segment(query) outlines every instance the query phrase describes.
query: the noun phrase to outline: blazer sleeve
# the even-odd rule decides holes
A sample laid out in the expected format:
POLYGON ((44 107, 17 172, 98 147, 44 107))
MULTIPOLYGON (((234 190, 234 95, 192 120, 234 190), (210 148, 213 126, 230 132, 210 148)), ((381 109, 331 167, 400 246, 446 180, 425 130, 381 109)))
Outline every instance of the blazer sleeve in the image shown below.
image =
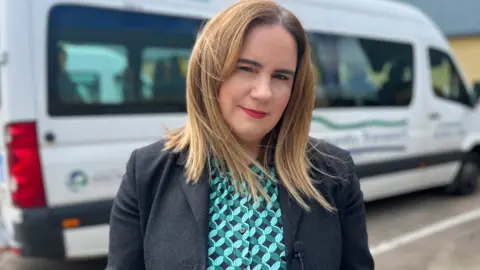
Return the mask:
POLYGON ((350 154, 348 154, 347 162, 348 184, 342 193, 342 210, 341 218, 343 243, 342 244, 342 253, 341 270, 370 270, 374 269, 374 260, 369 249, 367 229, 363 196, 360 186, 359 180, 356 174, 355 165, 353 160, 350 154))
POLYGON ((128 270, 132 269, 139 270, 145 269, 143 251, 143 240, 141 228, 140 215, 136 185, 135 172, 135 155, 136 151, 133 151, 126 165, 126 171, 124 175, 118 191, 113 203, 110 218, 109 247, 106 270, 128 270))

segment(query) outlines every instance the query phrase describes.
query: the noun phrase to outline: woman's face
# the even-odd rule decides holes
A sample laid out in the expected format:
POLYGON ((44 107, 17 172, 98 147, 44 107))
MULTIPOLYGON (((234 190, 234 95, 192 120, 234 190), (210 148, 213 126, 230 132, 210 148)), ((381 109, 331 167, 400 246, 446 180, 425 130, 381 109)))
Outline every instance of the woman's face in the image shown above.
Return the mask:
POLYGON ((294 38, 282 25, 259 25, 252 28, 245 38, 235 70, 231 76, 222 84, 219 94, 219 104, 222 115, 234 133, 244 144, 257 144, 275 127, 282 115, 289 101, 293 84, 297 61, 297 47, 294 38))

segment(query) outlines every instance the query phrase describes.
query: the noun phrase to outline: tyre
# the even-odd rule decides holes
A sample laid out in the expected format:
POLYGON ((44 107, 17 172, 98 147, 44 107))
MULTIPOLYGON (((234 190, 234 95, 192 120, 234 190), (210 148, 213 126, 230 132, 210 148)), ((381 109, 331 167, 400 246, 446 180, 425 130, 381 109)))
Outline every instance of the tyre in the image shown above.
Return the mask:
POLYGON ((467 195, 471 194, 475 192, 478 186, 480 179, 480 157, 478 153, 470 152, 464 157, 461 168, 458 173, 453 182, 445 187, 445 193, 453 195, 467 195))

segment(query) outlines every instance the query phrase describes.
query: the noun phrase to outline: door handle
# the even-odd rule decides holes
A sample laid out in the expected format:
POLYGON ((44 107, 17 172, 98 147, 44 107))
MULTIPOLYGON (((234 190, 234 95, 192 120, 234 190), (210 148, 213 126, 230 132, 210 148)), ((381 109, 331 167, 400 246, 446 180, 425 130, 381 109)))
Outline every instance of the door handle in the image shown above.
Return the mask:
POLYGON ((441 115, 437 112, 433 112, 429 114, 429 118, 432 120, 437 120, 441 118, 441 115))

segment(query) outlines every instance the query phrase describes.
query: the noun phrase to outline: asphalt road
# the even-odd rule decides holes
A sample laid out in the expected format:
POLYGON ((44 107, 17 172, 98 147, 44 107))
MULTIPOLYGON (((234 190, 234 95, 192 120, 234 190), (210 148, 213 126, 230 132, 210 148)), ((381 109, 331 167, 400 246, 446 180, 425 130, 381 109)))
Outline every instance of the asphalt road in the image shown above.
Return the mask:
MULTIPOLYGON (((471 196, 463 197, 450 197, 432 190, 367 204, 367 211, 368 227, 371 247, 375 257, 377 269, 384 270, 467 270, 480 269, 480 254, 477 249, 480 245, 480 191, 471 196)), ((104 269, 105 261, 100 260, 72 263, 68 263, 22 259, 9 253, 0 255, 0 270, 97 270, 104 269)))

